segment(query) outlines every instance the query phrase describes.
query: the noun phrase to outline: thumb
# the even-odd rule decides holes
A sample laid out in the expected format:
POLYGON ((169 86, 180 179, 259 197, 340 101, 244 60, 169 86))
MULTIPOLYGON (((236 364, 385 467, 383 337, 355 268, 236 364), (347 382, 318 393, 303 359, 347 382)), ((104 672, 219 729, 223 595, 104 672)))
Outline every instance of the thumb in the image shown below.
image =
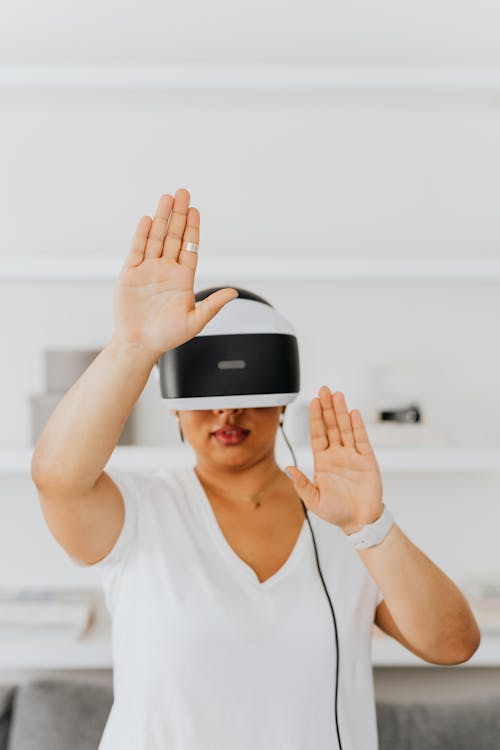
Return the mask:
POLYGON ((195 331, 195 335, 201 331, 204 327, 222 308, 225 304, 239 296, 237 291, 232 288, 225 288, 213 293, 199 303, 190 314, 191 320, 195 331))
POLYGON ((314 511, 317 504, 317 500, 318 488, 312 483, 311 483, 307 476, 295 466, 288 466, 284 468, 286 472, 291 478, 295 489, 303 501, 307 508, 314 511))

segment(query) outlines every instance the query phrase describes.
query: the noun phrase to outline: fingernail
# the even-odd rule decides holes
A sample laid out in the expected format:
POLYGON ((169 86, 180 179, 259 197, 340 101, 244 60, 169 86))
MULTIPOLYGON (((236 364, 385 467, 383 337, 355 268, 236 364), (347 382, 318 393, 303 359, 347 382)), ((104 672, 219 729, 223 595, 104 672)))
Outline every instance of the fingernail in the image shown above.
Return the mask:
POLYGON ((293 481, 293 478, 289 472, 285 469, 285 472, 289 478, 293 481))

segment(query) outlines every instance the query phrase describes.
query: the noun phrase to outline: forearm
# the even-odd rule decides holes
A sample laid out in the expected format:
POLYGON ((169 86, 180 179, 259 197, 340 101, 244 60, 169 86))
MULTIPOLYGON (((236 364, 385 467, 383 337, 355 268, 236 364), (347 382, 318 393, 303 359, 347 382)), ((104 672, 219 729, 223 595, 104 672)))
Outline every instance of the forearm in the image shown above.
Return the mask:
POLYGON ((113 337, 91 364, 63 397, 48 420, 36 444, 31 463, 31 477, 36 484, 50 483, 51 487, 71 488, 86 491, 94 485, 108 461, 117 443, 126 421, 146 384, 157 358, 146 350, 123 343, 113 337))
POLYGON ((395 523, 381 544, 365 549, 358 549, 358 553, 382 592, 391 615, 402 634, 411 644, 424 653, 432 655, 461 653, 476 646, 480 639, 480 631, 468 602, 460 590, 403 532, 395 523))

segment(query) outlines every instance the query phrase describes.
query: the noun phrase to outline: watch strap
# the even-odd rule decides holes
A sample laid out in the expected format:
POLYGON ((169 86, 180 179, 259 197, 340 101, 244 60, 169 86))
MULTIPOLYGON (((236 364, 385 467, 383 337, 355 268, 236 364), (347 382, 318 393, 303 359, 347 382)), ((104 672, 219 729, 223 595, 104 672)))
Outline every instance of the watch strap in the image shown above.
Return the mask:
POLYGON ((384 509, 380 517, 373 522, 366 525, 356 532, 352 534, 346 534, 346 536, 355 548, 368 548, 381 543, 388 533, 394 523, 394 519, 392 514, 388 507, 384 503, 384 509))

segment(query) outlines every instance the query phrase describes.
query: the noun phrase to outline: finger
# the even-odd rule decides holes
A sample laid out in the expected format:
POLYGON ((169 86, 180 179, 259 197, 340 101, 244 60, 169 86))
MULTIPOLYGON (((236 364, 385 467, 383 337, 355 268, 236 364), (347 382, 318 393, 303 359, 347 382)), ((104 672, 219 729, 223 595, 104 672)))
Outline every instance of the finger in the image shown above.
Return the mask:
POLYGON ((356 448, 352 428, 350 416, 348 412, 344 394, 341 392, 336 392, 332 394, 332 400, 338 425, 339 426, 341 439, 343 446, 356 448))
POLYGON ((321 410, 320 400, 317 398, 313 398, 310 404, 310 425, 311 445, 313 453, 327 449, 329 444, 326 429, 321 410))
POLYGON ((163 257, 170 258, 177 261, 186 224, 190 195, 189 191, 183 188, 179 188, 175 193, 175 198, 166 236, 163 243, 162 254, 163 257))
POLYGON ((228 287, 219 290, 213 293, 195 305, 195 309, 190 312, 189 328, 190 338, 198 334, 204 327, 222 308, 226 304, 238 296, 237 290, 233 288, 228 287))
POLYGON ((338 446, 342 445, 339 426, 337 421, 332 398, 332 394, 330 390, 327 386, 322 386, 319 390, 319 395, 322 411, 322 416, 326 426, 326 431, 329 445, 334 446, 338 446))
POLYGON ((351 420, 356 447, 359 453, 365 455, 374 454, 374 452, 370 442, 368 436, 360 411, 357 409, 351 411, 351 420))
MULTIPOLYGON (((182 241, 190 242, 198 244, 199 242, 199 237, 200 215, 198 209, 193 207, 190 207, 187 214, 187 222, 182 241)), ((195 271, 197 263, 198 254, 199 253, 181 249, 179 253, 179 263, 187 266, 194 271, 195 271)))
POLYGON ((285 469, 287 473, 291 476, 294 487, 308 509, 315 511, 319 501, 319 492, 317 487, 312 483, 310 481, 306 475, 295 466, 287 466, 285 469))
POLYGON ((143 261, 145 248, 152 222, 152 218, 146 215, 140 218, 132 239, 129 251, 125 259, 123 268, 133 267, 138 265, 143 261))
POLYGON ((145 251, 145 258, 156 258, 161 257, 164 240, 167 232, 168 222, 174 202, 174 198, 169 194, 163 194, 160 198, 150 231, 145 251))

